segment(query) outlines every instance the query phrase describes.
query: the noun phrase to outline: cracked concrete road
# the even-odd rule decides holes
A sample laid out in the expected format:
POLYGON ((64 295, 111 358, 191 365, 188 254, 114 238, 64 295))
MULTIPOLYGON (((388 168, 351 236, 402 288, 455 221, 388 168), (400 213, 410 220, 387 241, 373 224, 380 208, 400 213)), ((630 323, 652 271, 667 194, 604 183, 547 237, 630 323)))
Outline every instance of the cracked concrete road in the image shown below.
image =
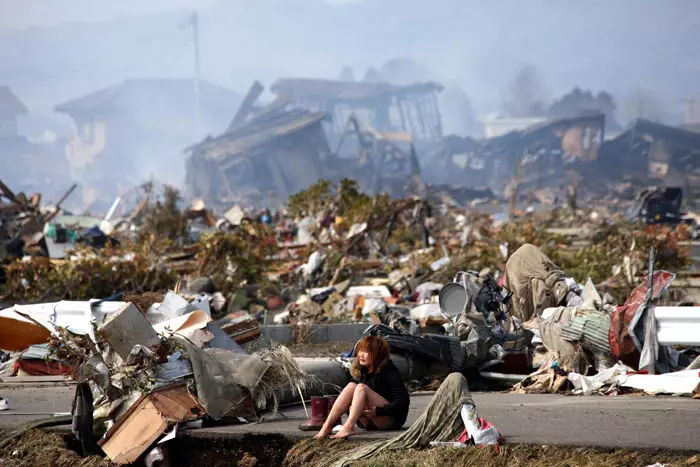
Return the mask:
MULTIPOLYGON (((475 393, 473 397, 480 415, 496 425, 510 443, 574 445, 604 447, 655 448, 687 450, 700 450, 700 401, 688 398, 658 397, 637 395, 608 397, 600 396, 521 395, 498 393, 475 393)), ((9 398, 11 410, 0 413, 0 427, 22 424, 33 419, 45 418, 54 413, 69 412, 74 390, 71 386, 16 388, 0 387, 0 397, 9 398)), ((235 438, 247 434, 280 434, 294 438, 302 438, 313 434, 299 431, 296 426, 306 419, 302 405, 281 408, 285 418, 278 416, 261 423, 202 428, 182 433, 192 437, 235 438)), ((426 407, 432 394, 414 394, 407 425, 413 422, 426 407)), ((372 433, 372 439, 378 435, 390 437, 396 432, 372 433)), ((369 438, 365 433, 357 438, 369 438)))

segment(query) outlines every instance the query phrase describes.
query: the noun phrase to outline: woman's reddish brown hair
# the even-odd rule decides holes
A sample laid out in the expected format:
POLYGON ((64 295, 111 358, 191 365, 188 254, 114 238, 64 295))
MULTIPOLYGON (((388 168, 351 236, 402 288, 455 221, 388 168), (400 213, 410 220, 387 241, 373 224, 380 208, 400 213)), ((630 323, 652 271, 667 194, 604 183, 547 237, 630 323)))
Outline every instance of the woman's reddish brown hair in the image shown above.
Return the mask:
MULTIPOLYGON (((382 336, 364 336, 357 345, 355 351, 355 357, 361 351, 369 353, 369 360, 368 369, 369 373, 378 373, 389 358, 390 350, 388 343, 382 336)), ((352 366, 351 373, 355 378, 359 378, 360 372, 359 358, 355 358, 352 366)))

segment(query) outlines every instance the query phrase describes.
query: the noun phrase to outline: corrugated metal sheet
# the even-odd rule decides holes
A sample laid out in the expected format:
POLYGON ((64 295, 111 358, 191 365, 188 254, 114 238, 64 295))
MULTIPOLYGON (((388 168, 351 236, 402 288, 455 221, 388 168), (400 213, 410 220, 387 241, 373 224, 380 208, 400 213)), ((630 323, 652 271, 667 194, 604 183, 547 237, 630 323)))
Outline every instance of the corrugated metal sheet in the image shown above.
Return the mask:
POLYGON ((572 342, 581 341, 592 349, 607 353, 611 352, 609 340, 609 333, 611 320, 609 315, 598 312, 590 312, 583 316, 577 316, 569 323, 563 326, 561 332, 562 339, 572 342))
MULTIPOLYGON (((677 345, 700 346, 700 307, 655 307, 654 312, 657 323, 657 337, 659 345, 677 345)), ((582 316, 578 316, 562 327, 561 334, 562 338, 570 342, 581 342, 594 349, 610 353, 609 335, 611 319, 609 315, 597 312, 592 312, 582 316)))

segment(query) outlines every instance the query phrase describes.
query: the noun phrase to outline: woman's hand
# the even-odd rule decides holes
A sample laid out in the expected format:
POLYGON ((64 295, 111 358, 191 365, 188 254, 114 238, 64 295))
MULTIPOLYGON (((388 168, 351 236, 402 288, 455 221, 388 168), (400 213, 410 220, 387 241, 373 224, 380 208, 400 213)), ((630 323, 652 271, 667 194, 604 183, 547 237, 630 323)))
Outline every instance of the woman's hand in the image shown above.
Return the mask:
POLYGON ((363 417, 367 418, 372 419, 376 418, 376 407, 365 407, 364 411, 363 412, 363 417))

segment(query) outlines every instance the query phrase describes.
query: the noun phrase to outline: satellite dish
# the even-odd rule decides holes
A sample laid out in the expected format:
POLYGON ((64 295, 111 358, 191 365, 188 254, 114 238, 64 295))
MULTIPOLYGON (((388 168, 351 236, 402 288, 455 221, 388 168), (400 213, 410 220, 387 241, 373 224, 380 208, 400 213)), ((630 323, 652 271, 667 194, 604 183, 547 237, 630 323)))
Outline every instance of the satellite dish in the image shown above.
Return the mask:
POLYGON ((457 316, 462 312, 467 301, 467 293, 466 289, 462 283, 454 282, 444 285, 439 294, 439 302, 441 310, 446 316, 451 317, 457 316))
POLYGON ((467 287, 468 275, 478 276, 478 272, 472 271, 465 272, 459 271, 455 277, 453 282, 443 286, 439 294, 439 302, 441 310, 447 317, 453 318, 459 316, 466 307, 468 299, 468 292, 467 287))

